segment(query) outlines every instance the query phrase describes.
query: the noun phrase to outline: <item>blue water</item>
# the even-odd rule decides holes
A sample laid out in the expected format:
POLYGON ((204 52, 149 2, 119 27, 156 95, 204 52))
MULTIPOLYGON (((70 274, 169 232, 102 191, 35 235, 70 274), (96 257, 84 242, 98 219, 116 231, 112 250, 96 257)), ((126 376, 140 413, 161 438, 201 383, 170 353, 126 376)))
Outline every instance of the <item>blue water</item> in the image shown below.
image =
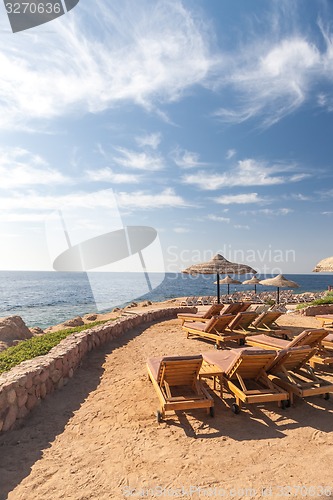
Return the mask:
MULTIPOLYGON (((192 276, 184 274, 167 274, 161 284, 152 291, 146 294, 147 287, 142 276, 136 273, 94 273, 93 289, 91 288, 89 280, 85 273, 32 272, 18 271, 0 271, 0 317, 15 315, 21 316, 28 326, 38 326, 42 328, 59 323, 76 316, 101 311, 96 305, 94 297, 94 288, 98 285, 104 292, 106 306, 104 310, 111 310, 117 306, 122 306, 131 301, 140 301, 145 300, 158 301, 185 296, 216 295, 215 279, 214 275, 202 275, 192 276)), ((329 285, 333 285, 333 274, 303 274, 301 275, 284 275, 289 279, 297 282, 301 286, 294 292, 299 293, 307 291, 325 291, 329 285)), ((230 285, 230 292, 246 290, 253 290, 253 286, 245 285, 230 285)), ((259 286, 257 291, 273 291, 271 287, 259 286)), ((163 275, 156 275, 156 284, 163 279, 163 275)), ((250 278, 248 275, 238 277, 240 281, 250 278)), ((221 286, 221 294, 226 293, 226 286, 221 286)), ((263 279, 271 276, 262 276, 263 279)))

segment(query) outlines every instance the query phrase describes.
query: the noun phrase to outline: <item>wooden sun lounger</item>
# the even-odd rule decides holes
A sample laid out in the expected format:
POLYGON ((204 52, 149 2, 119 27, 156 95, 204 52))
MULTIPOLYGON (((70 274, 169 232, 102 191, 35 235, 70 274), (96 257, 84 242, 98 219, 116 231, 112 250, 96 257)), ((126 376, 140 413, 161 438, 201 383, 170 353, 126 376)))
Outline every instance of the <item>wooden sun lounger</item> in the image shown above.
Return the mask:
POLYGON ((269 378, 266 372, 266 367, 270 365, 276 356, 276 351, 272 350, 270 351, 262 349, 244 348, 239 348, 226 351, 211 351, 203 353, 204 362, 214 365, 222 372, 221 381, 224 389, 234 395, 236 401, 232 406, 233 413, 239 413, 241 409, 242 403, 251 404, 257 403, 278 402, 278 405, 284 407, 288 405, 289 396, 289 392, 274 384, 269 378))
POLYGON ((324 337, 321 343, 323 347, 329 350, 333 350, 333 333, 328 332, 328 335, 324 337))
POLYGON ((204 322, 209 319, 210 319, 214 316, 218 315, 220 313, 224 306, 223 304, 214 304, 210 306, 203 312, 191 313, 179 313, 177 316, 182 322, 183 325, 185 321, 200 321, 204 322))
POLYGON ((228 328, 228 325, 235 315, 227 314, 229 315, 225 315, 215 316, 206 322, 205 323, 199 322, 184 322, 182 327, 187 333, 187 339, 191 336, 196 336, 204 338, 209 340, 213 340, 218 348, 220 348, 222 343, 229 340, 234 340, 241 344, 244 342, 244 336, 240 334, 231 332, 228 328))
POLYGON ((233 314, 235 315, 242 310, 243 306, 243 303, 239 302, 237 302, 233 303, 225 304, 225 308, 223 309, 222 314, 233 314))
POLYGON ((166 411, 186 410, 204 408, 212 417, 214 414, 214 400, 198 378, 203 359, 201 355, 195 356, 177 356, 152 358, 147 361, 147 369, 149 377, 157 393, 160 403, 160 408, 157 412, 157 419, 159 423, 165 416, 166 411))
POLYGON ((328 335, 328 331, 324 329, 307 329, 295 337, 290 341, 272 337, 262 334, 249 337, 246 341, 249 345, 266 349, 271 349, 273 348, 279 350, 284 349, 288 349, 292 347, 302 346, 306 345, 310 347, 315 347, 318 349, 316 354, 313 355, 309 361, 310 364, 313 368, 316 364, 325 365, 333 364, 333 354, 332 352, 321 347, 322 340, 328 335))
POLYGON ((193 297, 188 297, 184 299, 180 302, 180 305, 186 305, 190 306, 192 305, 196 305, 197 300, 195 296, 191 296, 193 297))
POLYGON ((293 395, 303 398, 311 396, 324 395, 325 399, 329 398, 330 393, 333 393, 333 384, 319 377, 307 363, 317 352, 317 347, 302 346, 281 350, 278 354, 276 358, 266 370, 271 381, 289 392, 291 405, 293 401, 293 395))
POLYGON ((267 332, 270 332, 278 330, 280 331, 282 329, 276 324, 276 320, 283 314, 281 311, 265 311, 260 314, 259 315, 252 325, 254 330, 263 330, 267 332))
POLYGON ((199 305, 211 305, 210 297, 208 296, 202 296, 198 298, 197 303, 199 305))
POLYGON ((243 312, 239 312, 231 322, 228 326, 229 329, 237 333, 245 335, 254 335, 256 332, 249 330, 249 328, 258 315, 255 311, 245 311, 243 312))
POLYGON ((326 328, 324 327, 332 328, 333 326, 333 314, 325 314, 321 315, 317 315, 315 316, 321 323, 321 327, 326 328))

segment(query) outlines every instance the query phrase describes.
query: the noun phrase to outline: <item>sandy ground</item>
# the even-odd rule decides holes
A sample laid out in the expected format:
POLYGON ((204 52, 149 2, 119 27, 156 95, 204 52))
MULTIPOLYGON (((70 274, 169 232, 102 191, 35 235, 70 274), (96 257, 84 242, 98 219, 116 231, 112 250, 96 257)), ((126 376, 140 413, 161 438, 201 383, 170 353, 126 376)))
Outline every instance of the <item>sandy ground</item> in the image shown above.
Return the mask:
MULTIPOLYGON (((158 355, 193 354, 213 349, 213 345, 200 339, 187 339, 178 319, 136 329, 101 349, 89 354, 73 379, 61 390, 49 397, 31 413, 24 428, 0 435, 0 499, 55 499, 189 498, 333 498, 333 401, 316 396, 305 401, 297 398, 293 407, 282 410, 274 403, 263 405, 247 405, 239 415, 233 414, 230 407, 234 400, 228 394, 223 402, 215 393, 215 419, 208 416, 204 410, 174 413, 159 425, 154 415, 159 403, 156 394, 147 377, 145 364, 146 358, 158 355)), ((319 326, 315 319, 287 313, 278 322, 299 332, 305 327, 319 326)), ((326 376, 333 382, 333 372, 326 376)))

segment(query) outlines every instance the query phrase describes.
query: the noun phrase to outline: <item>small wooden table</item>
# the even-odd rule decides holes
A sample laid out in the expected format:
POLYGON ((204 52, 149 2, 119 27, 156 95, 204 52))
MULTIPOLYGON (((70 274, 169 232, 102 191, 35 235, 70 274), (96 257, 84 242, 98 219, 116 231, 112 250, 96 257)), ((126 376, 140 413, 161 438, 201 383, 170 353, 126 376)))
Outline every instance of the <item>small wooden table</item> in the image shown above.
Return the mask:
POLYGON ((324 327, 328 326, 329 327, 333 327, 333 314, 324 314, 322 315, 318 315, 314 316, 320 321, 321 321, 321 326, 324 327))
POLYGON ((208 362, 204 360, 201 367, 199 374, 199 379, 208 378, 213 378, 213 388, 216 392, 217 390, 217 380, 218 380, 220 387, 220 397, 223 398, 222 370, 217 366, 217 365, 209 363, 208 362))

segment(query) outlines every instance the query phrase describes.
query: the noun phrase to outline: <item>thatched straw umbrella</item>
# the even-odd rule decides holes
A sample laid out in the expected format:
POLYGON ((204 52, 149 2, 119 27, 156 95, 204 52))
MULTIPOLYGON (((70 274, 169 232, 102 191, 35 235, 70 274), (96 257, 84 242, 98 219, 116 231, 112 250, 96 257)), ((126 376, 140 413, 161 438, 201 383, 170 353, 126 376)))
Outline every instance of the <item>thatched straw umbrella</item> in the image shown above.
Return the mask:
POLYGON ((254 275, 251 279, 243 281, 243 284, 248 285, 254 284, 254 291, 256 294, 256 285, 259 284, 260 284, 260 280, 255 276, 254 275))
POLYGON ((333 272, 333 256, 331 257, 325 258, 318 262, 314 269, 313 268, 313 272, 333 272))
POLYGON ((217 274, 217 300, 220 304, 220 284, 219 280, 220 274, 245 274, 247 273, 256 274, 256 271, 249 266, 242 264, 233 263, 224 258, 222 255, 218 254, 209 261, 200 264, 196 264, 189 267, 182 271, 183 273, 195 275, 196 274, 217 274))
POLYGON ((263 280, 260 281, 260 284, 269 286, 273 286, 277 287, 277 302, 279 305, 279 289, 283 287, 290 288, 298 288, 299 286, 296 282, 286 279, 281 273, 273 278, 270 278, 263 280))
MULTIPOLYGON (((231 278, 228 274, 224 279, 220 280, 219 279, 219 284, 221 285, 227 284, 227 295, 229 295, 229 290, 230 284, 241 284, 241 281, 231 278)), ((217 284, 217 281, 215 281, 214 284, 217 284)))

